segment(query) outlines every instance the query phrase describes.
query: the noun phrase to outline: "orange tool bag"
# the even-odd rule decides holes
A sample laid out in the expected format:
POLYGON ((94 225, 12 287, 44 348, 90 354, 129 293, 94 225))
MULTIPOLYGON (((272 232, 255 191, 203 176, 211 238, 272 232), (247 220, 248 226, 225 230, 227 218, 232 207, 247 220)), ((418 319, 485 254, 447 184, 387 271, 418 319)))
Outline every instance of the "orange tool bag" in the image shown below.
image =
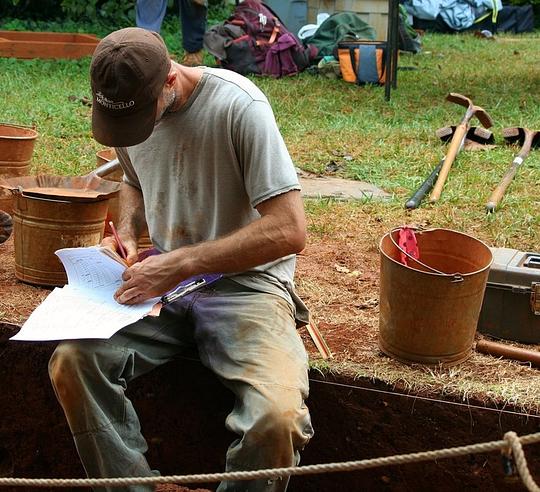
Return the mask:
POLYGON ((354 83, 359 85, 370 84, 384 84, 386 76, 386 42, 381 41, 377 41, 357 40, 359 41, 345 41, 338 43, 337 53, 343 79, 347 82, 354 83))

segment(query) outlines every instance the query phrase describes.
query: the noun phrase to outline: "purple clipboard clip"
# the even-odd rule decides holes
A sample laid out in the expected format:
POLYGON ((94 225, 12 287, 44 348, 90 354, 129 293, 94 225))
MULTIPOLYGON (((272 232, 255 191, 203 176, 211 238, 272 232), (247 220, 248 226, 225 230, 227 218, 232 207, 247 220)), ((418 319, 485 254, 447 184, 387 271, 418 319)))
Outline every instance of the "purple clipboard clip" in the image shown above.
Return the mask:
MULTIPOLYGON (((201 288, 210 285, 223 277, 223 274, 205 274, 191 277, 179 283, 176 287, 165 294, 161 298, 161 304, 164 306, 201 288)), ((139 253, 139 262, 148 257, 160 254, 160 253, 156 248, 152 248, 139 253)))
POLYGON ((164 306, 199 289, 213 283, 222 278, 222 274, 207 274, 198 276, 191 277, 182 282, 176 287, 161 297, 161 301, 164 306))

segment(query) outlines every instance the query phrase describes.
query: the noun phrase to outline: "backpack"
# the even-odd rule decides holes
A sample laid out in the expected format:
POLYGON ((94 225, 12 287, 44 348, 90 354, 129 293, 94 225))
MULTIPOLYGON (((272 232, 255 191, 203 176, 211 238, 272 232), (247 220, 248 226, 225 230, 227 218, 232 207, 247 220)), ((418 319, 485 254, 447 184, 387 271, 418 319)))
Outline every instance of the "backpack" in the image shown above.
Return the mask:
POLYGON ((375 40, 376 36, 375 29, 353 12, 339 12, 331 15, 321 23, 313 35, 304 39, 305 43, 315 45, 318 51, 317 58, 321 59, 325 56, 334 56, 339 43, 345 40, 375 40))
POLYGON ((316 50, 312 46, 305 47, 285 26, 272 9, 259 0, 245 0, 236 6, 234 11, 226 21, 211 27, 204 35, 203 41, 205 49, 214 56, 222 67, 239 73, 243 75, 252 74, 271 76, 277 78, 298 73, 308 67, 316 54, 316 50))

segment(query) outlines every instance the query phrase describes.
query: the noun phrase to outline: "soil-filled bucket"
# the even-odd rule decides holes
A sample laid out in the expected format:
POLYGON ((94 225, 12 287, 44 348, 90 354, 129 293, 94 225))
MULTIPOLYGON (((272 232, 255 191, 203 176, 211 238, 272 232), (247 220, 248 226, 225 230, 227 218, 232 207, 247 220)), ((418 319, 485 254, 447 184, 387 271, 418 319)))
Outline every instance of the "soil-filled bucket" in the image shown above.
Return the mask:
POLYGON ((403 362, 416 362, 431 365, 454 365, 471 356, 473 343, 489 271, 492 261, 492 253, 484 243, 463 233, 443 228, 416 232, 419 255, 418 262, 409 256, 406 265, 401 262, 401 249, 398 245, 399 229, 384 235, 379 244, 381 262, 380 275, 380 297, 379 348, 388 355, 403 362))
MULTIPOLYGON (((30 174, 30 168, 35 142, 38 134, 34 129, 13 124, 0 123, 0 177, 10 178, 8 177, 24 176, 30 174)), ((13 208, 13 203, 11 194, 4 190, 0 190, 0 209, 10 213, 13 208)))
POLYGON ((13 213, 15 248, 15 275, 19 280, 32 284, 50 286, 60 286, 65 284, 67 279, 63 266, 54 251, 69 247, 85 247, 99 244, 103 236, 104 222, 108 207, 108 199, 76 202, 42 198, 17 194, 14 197, 14 209, 13 213))

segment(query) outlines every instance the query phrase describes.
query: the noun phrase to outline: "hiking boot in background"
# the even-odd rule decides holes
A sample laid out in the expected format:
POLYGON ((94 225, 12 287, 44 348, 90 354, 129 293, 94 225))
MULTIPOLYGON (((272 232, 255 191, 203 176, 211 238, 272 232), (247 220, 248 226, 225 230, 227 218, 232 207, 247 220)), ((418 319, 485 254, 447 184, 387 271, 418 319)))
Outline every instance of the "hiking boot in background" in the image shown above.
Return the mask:
POLYGON ((191 53, 186 52, 180 62, 183 65, 191 67, 199 66, 203 65, 204 51, 200 49, 199 51, 191 53))

